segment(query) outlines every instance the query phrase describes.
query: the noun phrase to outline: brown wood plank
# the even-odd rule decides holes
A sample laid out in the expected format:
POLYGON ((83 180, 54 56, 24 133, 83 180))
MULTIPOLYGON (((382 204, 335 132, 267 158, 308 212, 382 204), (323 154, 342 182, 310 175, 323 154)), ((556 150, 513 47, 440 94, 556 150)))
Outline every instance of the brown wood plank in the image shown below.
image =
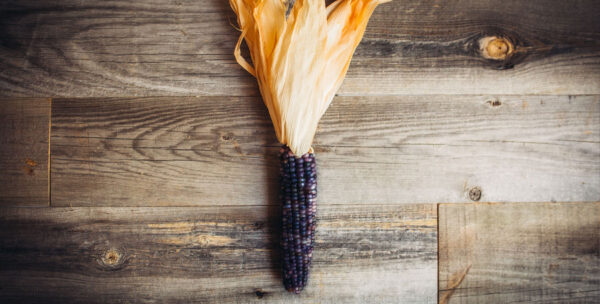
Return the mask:
MULTIPOLYGON (((75 0, 53 1, 20 0, 1 2, 0 7, 0 26, 2 33, 0 52, 0 96, 57 96, 70 97, 198 95, 257 95, 255 80, 235 63, 232 54, 238 33, 234 28, 235 18, 226 0, 199 0, 166 1, 153 0, 88 2, 75 0)), ((340 95, 436 94, 600 94, 600 2, 593 0, 571 2, 558 0, 504 1, 427 0, 423 1, 393 1, 377 9, 367 29, 363 43, 359 46, 340 95), (491 37, 503 37, 513 46, 511 55, 492 51, 485 59, 480 47, 506 45, 493 43, 491 37)))
MULTIPOLYGON (((315 141, 319 170, 319 201, 329 204, 470 202, 473 198, 485 201, 599 201, 600 195, 600 96, 465 96, 425 96, 337 97, 323 119, 315 141)), ((229 205, 256 205, 277 204, 278 146, 266 111, 259 98, 218 97, 107 99, 57 99, 53 101, 52 162, 52 203, 57 206, 186 206, 209 205, 219 202, 229 205)))
POLYGON ((49 184, 48 177, 49 145, 50 99, 0 99, 0 206, 47 206, 49 202, 49 184))
POLYGON ((596 303, 600 295, 600 203, 515 203, 475 204, 440 204, 439 209, 439 291, 440 303, 596 303))
POLYGON ((436 205, 403 205, 321 206, 318 212, 319 220, 312 274, 307 288, 299 297, 288 293, 282 287, 277 249, 279 211, 277 207, 254 206, 239 207, 113 208, 0 208, 0 302, 13 301, 55 303, 75 302, 96 303, 118 302, 203 303, 261 303, 265 301, 280 303, 367 303, 396 303, 399 297, 413 303, 435 303, 437 298, 437 229, 436 205))

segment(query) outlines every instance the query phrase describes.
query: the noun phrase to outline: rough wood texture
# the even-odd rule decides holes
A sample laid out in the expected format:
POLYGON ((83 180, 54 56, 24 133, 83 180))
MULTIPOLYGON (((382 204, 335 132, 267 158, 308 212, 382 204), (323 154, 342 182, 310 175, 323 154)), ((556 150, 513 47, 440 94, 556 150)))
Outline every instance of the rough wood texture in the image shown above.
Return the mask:
MULTIPOLYGON (((472 199, 486 201, 600 201, 600 98, 596 96, 470 96, 337 97, 322 121, 315 142, 320 181, 319 202, 335 204, 468 202, 472 199), (476 198, 469 194, 476 186, 481 191, 476 198)), ((202 98, 62 99, 53 100, 52 151, 52 204, 59 206, 146 206, 213 205, 217 202, 229 205, 253 205, 276 204, 278 161, 278 146, 264 106, 258 98, 206 97, 202 98)))
POLYGON ((397 303, 397 298, 412 303, 436 303, 437 235, 436 205, 404 205, 322 206, 318 212, 320 219, 310 284, 300 296, 291 295, 282 288, 278 256, 274 248, 277 241, 279 209, 271 207, 133 208, 0 208, 0 301, 59 303, 71 302, 94 303, 120 302, 219 303, 282 303, 397 303))
POLYGON ((49 158, 48 147, 50 112, 50 99, 0 99, 0 206, 47 206, 49 202, 48 162, 49 158))
POLYGON ((235 63, 232 52, 239 33, 234 29, 235 18, 226 0, 44 1, 0 0, 0 97, 0 105, 0 302, 89 303, 128 302, 157 303, 317 303, 483 303, 526 302, 591 303, 600 298, 600 203, 518 203, 441 205, 439 278, 437 270, 437 202, 501 201, 505 202, 600 201, 600 1, 591 0, 503 0, 393 1, 376 10, 338 96, 322 121, 314 145, 319 166, 319 221, 313 273, 308 288, 298 297, 288 294, 282 287, 277 249, 279 214, 277 196, 278 146, 254 79, 235 63), (17 97, 64 97, 50 102, 45 99, 13 100, 17 97), (48 140, 51 144, 51 177, 48 173, 48 140), (16 208, 48 205, 49 199, 55 208, 16 208), (48 125, 50 109, 53 115, 50 140, 48 125))
POLYGON ((439 289, 440 303, 596 303, 600 297, 600 203, 526 203, 476 204, 440 204, 439 209, 439 289))
MULTIPOLYGON (((70 97, 200 95, 257 95, 256 82, 234 62, 233 49, 239 33, 234 29, 235 17, 225 0, 199 0, 166 1, 156 0, 120 1, 85 1, 73 0, 51 1, 19 0, 0 3, 0 96, 57 96, 70 97)), ((358 48, 340 95, 439 94, 600 94, 600 2, 593 0, 572 1, 550 0, 523 1, 465 0, 443 1, 428 0, 424 1, 393 1, 377 9, 369 25, 363 42, 358 48)))

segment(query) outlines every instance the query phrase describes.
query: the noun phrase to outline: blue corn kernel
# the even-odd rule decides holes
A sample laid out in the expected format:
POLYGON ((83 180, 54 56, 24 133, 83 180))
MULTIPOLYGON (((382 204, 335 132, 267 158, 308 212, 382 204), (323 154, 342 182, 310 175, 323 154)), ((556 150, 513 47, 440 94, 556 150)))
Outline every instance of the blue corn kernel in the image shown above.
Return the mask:
POLYGON ((282 229, 281 240, 283 276, 283 284, 288 291, 298 293, 303 290, 308 281, 309 272, 314 244, 315 219, 317 186, 316 173, 316 163, 314 154, 307 153, 299 157, 295 156, 288 147, 284 146, 280 150, 280 160, 281 164, 279 178, 279 196, 282 206, 282 229))

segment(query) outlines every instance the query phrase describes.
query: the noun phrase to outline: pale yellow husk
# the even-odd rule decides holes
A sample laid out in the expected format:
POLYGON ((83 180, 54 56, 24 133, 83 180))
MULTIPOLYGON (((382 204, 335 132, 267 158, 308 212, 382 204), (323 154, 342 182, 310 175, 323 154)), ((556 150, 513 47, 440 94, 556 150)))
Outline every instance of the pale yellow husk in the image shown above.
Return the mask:
POLYGON ((242 32, 234 52, 237 62, 257 79, 263 100, 268 109, 279 141, 289 146, 295 155, 302 155, 310 151, 312 142, 320 119, 327 109, 344 78, 354 51, 361 39, 370 17, 376 5, 390 0, 338 0, 325 7, 325 0, 297 0, 286 19, 287 4, 285 0, 230 0, 230 4, 237 15, 240 28, 242 32), (253 66, 241 56, 240 47, 243 38, 249 48, 253 66))

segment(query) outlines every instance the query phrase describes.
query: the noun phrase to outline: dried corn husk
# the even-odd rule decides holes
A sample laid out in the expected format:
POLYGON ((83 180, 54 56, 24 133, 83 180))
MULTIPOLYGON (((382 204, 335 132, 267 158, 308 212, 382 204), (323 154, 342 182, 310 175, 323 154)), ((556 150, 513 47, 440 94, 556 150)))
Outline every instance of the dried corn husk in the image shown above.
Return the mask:
POLYGON ((343 80, 355 49, 362 37, 369 18, 377 5, 390 0, 338 0, 326 6, 324 0, 296 0, 286 19, 286 13, 288 6, 286 0, 230 0, 230 4, 237 15, 241 33, 234 52, 237 62, 257 79, 263 100, 267 107, 279 141, 289 147, 295 155, 299 156, 309 152, 320 119, 327 109, 343 80), (241 55, 240 48, 243 39, 248 46, 253 65, 247 62, 241 55))

